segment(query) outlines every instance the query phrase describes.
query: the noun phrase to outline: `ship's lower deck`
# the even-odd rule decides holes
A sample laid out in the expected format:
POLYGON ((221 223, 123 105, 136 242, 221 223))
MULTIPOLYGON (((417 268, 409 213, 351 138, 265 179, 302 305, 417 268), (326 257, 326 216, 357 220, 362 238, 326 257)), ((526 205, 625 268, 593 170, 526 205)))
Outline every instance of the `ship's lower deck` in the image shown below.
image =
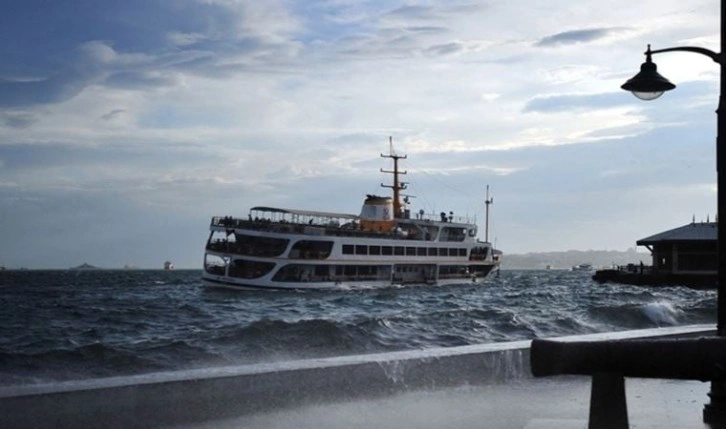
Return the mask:
POLYGON ((289 261, 267 263, 271 265, 267 274, 259 276, 259 272, 249 271, 236 271, 230 267, 205 265, 203 280, 207 286, 244 290, 275 289, 336 289, 369 288, 416 284, 434 284, 439 285, 469 283, 481 283, 497 265, 493 263, 461 264, 443 264, 405 263, 366 265, 362 264, 299 264, 289 261))

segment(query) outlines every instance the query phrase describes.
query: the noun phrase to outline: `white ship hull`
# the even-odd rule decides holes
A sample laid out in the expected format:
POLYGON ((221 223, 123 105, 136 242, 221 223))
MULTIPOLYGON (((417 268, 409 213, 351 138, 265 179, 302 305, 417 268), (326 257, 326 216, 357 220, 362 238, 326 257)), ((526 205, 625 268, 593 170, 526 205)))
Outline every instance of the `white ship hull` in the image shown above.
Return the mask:
POLYGON ((486 277, 452 278, 446 279, 440 279, 436 282, 420 283, 408 283, 388 281, 351 281, 298 283, 294 284, 275 282, 242 282, 222 276, 203 275, 203 284, 208 287, 243 291, 276 290, 318 290, 322 289, 337 290, 353 290, 403 286, 429 285, 433 284, 441 286, 443 285, 464 284, 479 284, 483 283, 486 277))

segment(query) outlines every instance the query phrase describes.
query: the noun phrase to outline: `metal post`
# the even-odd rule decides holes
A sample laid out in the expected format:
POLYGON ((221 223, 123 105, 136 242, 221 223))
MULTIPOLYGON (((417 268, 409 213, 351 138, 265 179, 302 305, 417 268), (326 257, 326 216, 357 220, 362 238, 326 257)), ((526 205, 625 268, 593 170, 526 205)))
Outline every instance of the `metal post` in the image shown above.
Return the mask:
POLYGON ((486 188, 486 194, 485 205, 486 209, 485 216, 485 242, 489 243, 488 235, 489 235, 488 231, 489 227, 489 205, 493 203, 493 197, 491 200, 489 197, 489 185, 487 185, 486 188))
POLYGON ((629 426, 626 399, 625 386, 625 381, 623 375, 615 374, 602 373, 593 375, 592 379, 590 409, 588 423, 588 429, 628 429, 629 426))
MULTIPOLYGON (((726 97, 726 68, 723 63, 723 50, 726 46, 726 0, 721 0, 721 53, 719 53, 720 81, 719 103, 717 109, 716 163, 717 179, 717 217, 726 214, 726 150, 723 146, 724 142, 722 140, 726 134, 726 112, 723 104, 726 97)), ((726 228, 718 227, 718 281, 717 324, 718 336, 726 336, 726 289, 726 228)))
MULTIPOLYGON (((719 223, 720 217, 726 215, 726 149, 722 140, 726 134, 726 111, 724 111, 724 100, 726 96, 726 67, 724 67, 724 50, 726 46, 726 0, 721 0, 720 9, 721 16, 720 31, 721 50, 718 63, 720 67, 720 90, 717 111, 716 161, 717 181, 717 223, 719 223)), ((717 335, 726 337, 726 229, 717 224, 717 258, 718 263, 717 270, 717 335)), ((710 403, 705 405, 703 412, 703 418, 704 422, 713 424, 726 425, 726 383, 713 381, 711 385, 710 395, 710 403)))

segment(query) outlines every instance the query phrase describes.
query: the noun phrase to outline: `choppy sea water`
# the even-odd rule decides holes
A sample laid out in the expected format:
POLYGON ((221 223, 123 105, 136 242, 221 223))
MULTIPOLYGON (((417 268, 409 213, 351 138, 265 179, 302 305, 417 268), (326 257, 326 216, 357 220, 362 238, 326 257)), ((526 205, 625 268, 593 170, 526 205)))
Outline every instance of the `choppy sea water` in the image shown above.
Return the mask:
POLYGON ((198 270, 160 271, 29 271, 0 271, 0 385, 11 385, 307 358, 454 346, 578 334, 716 322, 716 291, 672 287, 656 288, 594 283, 590 278, 592 273, 563 271, 503 271, 479 285, 415 286, 337 291, 273 292, 240 292, 203 288, 198 270))

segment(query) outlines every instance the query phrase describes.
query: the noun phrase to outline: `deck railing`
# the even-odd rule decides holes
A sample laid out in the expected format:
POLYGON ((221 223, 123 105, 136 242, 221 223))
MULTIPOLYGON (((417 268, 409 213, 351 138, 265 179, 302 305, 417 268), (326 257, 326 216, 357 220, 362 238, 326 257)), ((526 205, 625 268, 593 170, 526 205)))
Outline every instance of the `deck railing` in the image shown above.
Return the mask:
POLYGON ((612 269, 621 272, 632 274, 651 274, 655 272, 652 266, 648 265, 630 264, 624 265, 618 265, 613 267, 612 269))
POLYGON ((229 217, 213 217, 211 221, 211 226, 216 227, 222 227, 231 229, 240 228, 262 231, 287 234, 291 233, 298 234, 352 237, 367 238, 380 238, 393 239, 405 241, 427 241, 424 236, 419 234, 415 235, 401 235, 394 232, 378 232, 366 231, 358 229, 348 228, 344 226, 335 226, 315 224, 304 224, 279 221, 261 220, 247 220, 229 217))

